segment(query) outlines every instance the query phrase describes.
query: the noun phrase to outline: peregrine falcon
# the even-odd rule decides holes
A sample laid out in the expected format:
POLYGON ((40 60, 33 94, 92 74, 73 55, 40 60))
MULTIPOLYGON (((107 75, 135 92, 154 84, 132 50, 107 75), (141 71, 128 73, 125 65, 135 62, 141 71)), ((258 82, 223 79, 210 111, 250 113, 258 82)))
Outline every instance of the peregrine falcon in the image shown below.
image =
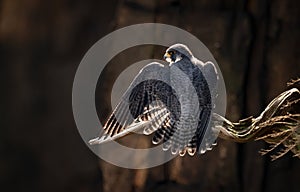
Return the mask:
POLYGON ((173 155, 178 154, 183 157, 186 153, 192 156, 197 152, 201 154, 211 149, 214 144, 217 137, 214 133, 210 124, 214 103, 218 78, 218 74, 216 68, 212 62, 203 62, 194 57, 188 47, 182 44, 176 44, 169 47, 165 52, 164 59, 168 62, 168 66, 157 62, 153 62, 145 66, 134 79, 122 97, 120 101, 104 125, 103 132, 96 138, 89 141, 90 144, 98 144, 117 139, 133 132, 140 131, 146 135, 153 135, 152 139, 152 143, 156 145, 161 144, 164 151, 170 150, 173 155))

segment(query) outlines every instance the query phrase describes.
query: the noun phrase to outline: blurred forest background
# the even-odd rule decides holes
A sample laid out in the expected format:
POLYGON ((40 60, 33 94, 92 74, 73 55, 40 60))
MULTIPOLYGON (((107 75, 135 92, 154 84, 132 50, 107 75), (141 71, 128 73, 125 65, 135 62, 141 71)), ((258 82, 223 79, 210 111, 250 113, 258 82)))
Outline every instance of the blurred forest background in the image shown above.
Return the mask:
MULTIPOLYGON (((157 0, 112 0, 108 1, 92 0, 81 1, 77 0, 54 0, 50 1, 28 0, 0 0, 0 74, 2 90, 0 96, 1 107, 0 130, 0 191, 86 192, 95 191, 113 192, 124 191, 170 191, 174 192, 193 191, 210 191, 214 192, 229 191, 251 192, 262 191, 299 191, 300 175, 300 160, 290 153, 272 163, 268 156, 260 156, 258 151, 266 145, 262 142, 255 142, 244 144, 239 144, 219 139, 217 147, 203 156, 176 158, 166 164, 146 170, 130 170, 116 167, 101 160, 89 150, 82 140, 76 128, 72 113, 72 83, 77 68, 83 56, 92 45, 103 36, 116 29, 132 24, 150 22, 170 24, 185 29, 197 37, 210 49, 222 70, 227 88, 228 101, 227 118, 233 121, 252 115, 258 115, 270 100, 286 89, 286 84, 290 79, 300 77, 300 2, 293 0, 157 0)), ((126 50, 113 59, 100 78, 106 85, 99 85, 97 91, 97 103, 100 120, 104 121, 110 113, 110 91, 114 81, 122 70, 131 63, 142 59, 155 58, 161 59, 164 48, 159 48, 157 52, 150 46, 141 46, 126 50)))

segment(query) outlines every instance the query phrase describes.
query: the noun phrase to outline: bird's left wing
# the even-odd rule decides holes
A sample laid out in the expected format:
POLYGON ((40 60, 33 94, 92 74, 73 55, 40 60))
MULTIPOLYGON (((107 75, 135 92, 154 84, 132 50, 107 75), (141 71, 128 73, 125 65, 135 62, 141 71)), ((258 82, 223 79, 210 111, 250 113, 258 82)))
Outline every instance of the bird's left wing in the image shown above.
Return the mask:
MULTIPOLYGON (((144 134, 148 135, 154 132, 160 127, 164 127, 168 128, 170 124, 170 112, 174 117, 179 112, 172 106, 178 106, 179 102, 176 97, 174 92, 169 84, 170 78, 169 66, 166 66, 156 62, 152 62, 144 67, 135 78, 122 97, 120 101, 106 122, 103 129, 104 131, 96 138, 89 141, 90 144, 98 144, 117 139, 133 132, 142 130, 144 134)), ((161 138, 153 138, 157 140, 161 138)))

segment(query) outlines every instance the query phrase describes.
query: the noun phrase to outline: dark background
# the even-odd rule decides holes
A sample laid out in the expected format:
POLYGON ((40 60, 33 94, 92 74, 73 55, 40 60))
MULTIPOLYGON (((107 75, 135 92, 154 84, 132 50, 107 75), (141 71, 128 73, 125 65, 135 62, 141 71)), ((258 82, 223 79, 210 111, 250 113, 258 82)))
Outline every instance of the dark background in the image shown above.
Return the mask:
MULTIPOLYGON (((300 39, 300 2, 293 0, 171 0, 154 1, 130 0, 113 0, 109 1, 89 0, 84 1, 58 0, 47 1, 31 0, 22 1, 8 0, 0 0, 0 71, 1 85, 0 104, 1 108, 0 125, 0 191, 69 191, 76 192, 99 191, 111 192, 116 191, 237 191, 243 192, 262 191, 299 191, 300 175, 300 161, 290 153, 272 163, 267 155, 263 157, 258 154, 259 149, 266 147, 262 142, 240 144, 219 140, 218 145, 214 150, 200 157, 192 157, 177 158, 164 165, 146 170, 129 170, 116 167, 100 160, 85 145, 76 129, 72 113, 72 83, 77 68, 83 56, 92 45, 103 36, 114 30, 131 24, 153 22, 175 25, 190 32, 196 36, 210 49, 222 70, 226 85, 228 98, 227 118, 233 121, 252 115, 258 115, 270 100, 286 89, 286 82, 293 78, 299 77, 300 67, 300 53, 299 49, 300 39)), ((161 48, 157 51, 146 46, 128 50, 117 56, 101 77, 106 83, 97 90, 97 105, 103 104, 98 110, 100 119, 104 121, 110 112, 109 102, 112 83, 125 66, 136 60, 150 58, 158 58, 162 56, 161 48), (134 58, 127 57, 134 53, 134 58)))

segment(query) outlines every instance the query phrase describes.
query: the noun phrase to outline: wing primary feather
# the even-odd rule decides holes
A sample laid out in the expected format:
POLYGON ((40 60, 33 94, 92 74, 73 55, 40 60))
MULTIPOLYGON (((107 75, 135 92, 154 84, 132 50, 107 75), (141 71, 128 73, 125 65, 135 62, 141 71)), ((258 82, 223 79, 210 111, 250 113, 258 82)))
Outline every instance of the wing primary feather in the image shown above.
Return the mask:
POLYGON ((122 106, 118 108, 120 109, 118 110, 117 110, 115 115, 114 115, 116 120, 115 121, 113 125, 110 129, 111 129, 109 133, 110 136, 112 136, 118 133, 119 133, 119 131, 124 125, 122 124, 122 120, 124 116, 125 107, 123 106, 122 106))

